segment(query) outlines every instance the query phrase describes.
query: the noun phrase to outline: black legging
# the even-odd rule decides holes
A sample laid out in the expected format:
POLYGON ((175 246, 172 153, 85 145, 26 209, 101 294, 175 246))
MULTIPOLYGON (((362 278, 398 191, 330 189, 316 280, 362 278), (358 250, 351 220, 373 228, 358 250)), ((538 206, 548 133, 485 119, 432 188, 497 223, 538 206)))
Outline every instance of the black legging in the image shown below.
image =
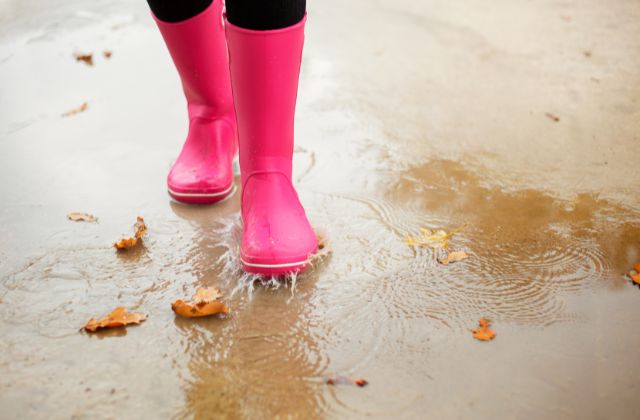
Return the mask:
MULTIPOLYGON (((229 22, 240 27, 253 30, 268 30, 284 28, 298 23, 304 16, 306 9, 306 0, 226 0, 226 11, 229 22)), ((214 0, 146 0, 157 19, 168 22, 180 22, 196 15, 206 9, 214 0)))

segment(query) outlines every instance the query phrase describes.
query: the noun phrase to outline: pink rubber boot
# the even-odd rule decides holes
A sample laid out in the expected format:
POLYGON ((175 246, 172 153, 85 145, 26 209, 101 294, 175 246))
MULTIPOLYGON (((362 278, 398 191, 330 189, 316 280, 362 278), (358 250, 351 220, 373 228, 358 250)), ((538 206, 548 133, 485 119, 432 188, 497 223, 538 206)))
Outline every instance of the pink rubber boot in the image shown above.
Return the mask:
POLYGON ((302 271, 308 266, 311 255, 317 251, 317 239, 292 184, 292 164, 294 137, 294 118, 299 74, 304 37, 305 18, 297 24, 283 29, 262 31, 247 30, 226 22, 226 30, 230 56, 231 77, 238 120, 242 182, 242 210, 243 232, 241 246, 242 267, 248 272, 274 276, 302 271))
POLYGON ((237 152, 236 123, 229 73, 227 48, 222 17, 222 0, 215 0, 208 8, 199 14, 184 21, 173 23, 164 22, 154 17, 180 76, 188 105, 189 131, 181 153, 171 169, 167 179, 169 194, 177 201, 196 204, 210 204, 221 200, 231 195, 234 191, 233 160, 237 152))

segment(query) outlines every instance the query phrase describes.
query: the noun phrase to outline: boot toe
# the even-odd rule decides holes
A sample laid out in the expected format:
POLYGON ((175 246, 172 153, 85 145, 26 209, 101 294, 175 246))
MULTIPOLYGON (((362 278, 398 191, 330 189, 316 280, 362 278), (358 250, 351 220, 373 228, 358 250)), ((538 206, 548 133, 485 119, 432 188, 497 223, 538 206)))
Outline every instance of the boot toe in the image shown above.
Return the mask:
POLYGON ((168 190, 171 196, 178 201, 189 203, 212 203, 223 199, 230 195, 234 189, 233 176, 231 168, 223 168, 219 165, 215 171, 211 168, 185 167, 182 165, 175 165, 172 169, 167 179, 168 190))
POLYGON ((316 236, 311 226, 292 186, 274 187, 275 182, 271 179, 270 188, 266 188, 258 182, 253 184, 249 181, 243 199, 244 206, 243 215, 243 233, 241 247, 241 258, 245 270, 254 273, 270 275, 279 275, 294 272, 300 272, 308 266, 311 256, 317 252, 318 245, 316 236))

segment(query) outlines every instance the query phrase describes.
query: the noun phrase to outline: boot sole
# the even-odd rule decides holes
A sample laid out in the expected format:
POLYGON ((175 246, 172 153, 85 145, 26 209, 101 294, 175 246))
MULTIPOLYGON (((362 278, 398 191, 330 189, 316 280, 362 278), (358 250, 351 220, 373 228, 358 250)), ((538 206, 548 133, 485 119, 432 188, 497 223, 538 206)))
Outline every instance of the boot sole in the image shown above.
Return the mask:
POLYGON ((178 202, 189 204, 211 204, 221 202, 233 196, 237 189, 236 185, 233 182, 226 190, 215 193, 183 193, 174 191, 168 188, 169 195, 178 202))
POLYGON ((251 263, 247 262, 241 258, 241 261, 244 271, 255 274, 270 275, 283 275, 295 273, 298 274, 304 272, 309 267, 310 259, 306 259, 302 261, 296 262, 277 264, 267 264, 251 263))

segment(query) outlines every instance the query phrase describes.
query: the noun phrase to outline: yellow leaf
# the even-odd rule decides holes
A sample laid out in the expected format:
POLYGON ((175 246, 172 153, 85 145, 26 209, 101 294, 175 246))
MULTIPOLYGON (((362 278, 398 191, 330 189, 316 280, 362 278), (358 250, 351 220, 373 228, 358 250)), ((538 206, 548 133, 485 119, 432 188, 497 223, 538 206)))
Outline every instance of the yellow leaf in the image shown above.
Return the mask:
POLYGON ((467 258, 468 258, 468 254, 466 252, 462 251, 454 251, 456 252, 451 252, 443 259, 438 259, 438 262, 444 265, 447 265, 451 263, 463 260, 467 258))
POLYGON ((449 243, 448 241, 458 232, 465 228, 466 225, 447 233, 445 230, 434 230, 426 228, 421 228, 419 234, 415 236, 407 235, 404 240, 405 243, 410 246, 425 247, 430 247, 434 249, 441 248, 448 248, 449 243))

